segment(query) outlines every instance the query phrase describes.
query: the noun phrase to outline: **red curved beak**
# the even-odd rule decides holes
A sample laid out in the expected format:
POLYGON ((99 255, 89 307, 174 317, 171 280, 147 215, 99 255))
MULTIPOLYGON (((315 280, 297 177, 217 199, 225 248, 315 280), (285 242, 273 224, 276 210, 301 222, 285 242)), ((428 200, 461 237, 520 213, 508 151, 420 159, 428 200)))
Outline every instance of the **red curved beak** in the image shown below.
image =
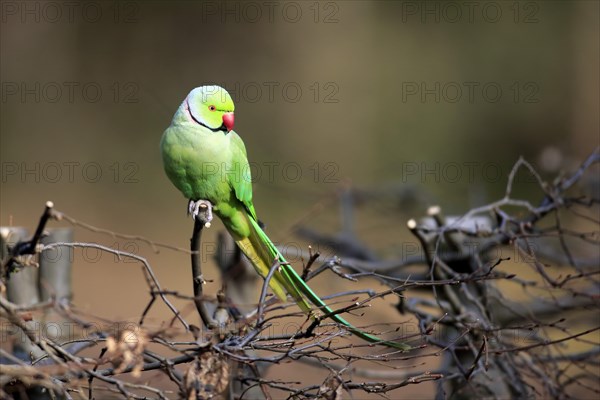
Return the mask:
POLYGON ((234 114, 233 112, 230 112, 223 114, 222 120, 223 118, 223 123, 225 126, 228 132, 232 130, 234 127, 234 114))

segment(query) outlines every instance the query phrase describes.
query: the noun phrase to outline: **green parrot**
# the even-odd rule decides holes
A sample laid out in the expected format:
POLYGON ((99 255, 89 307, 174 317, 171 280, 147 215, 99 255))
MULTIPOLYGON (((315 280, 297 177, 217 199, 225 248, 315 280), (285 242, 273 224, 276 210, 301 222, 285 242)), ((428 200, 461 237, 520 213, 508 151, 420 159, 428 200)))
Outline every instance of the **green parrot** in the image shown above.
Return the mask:
POLYGON ((411 348, 408 344, 383 340, 360 330, 353 326, 327 306, 310 288, 287 262, 259 225, 252 199, 251 173, 244 143, 239 135, 234 131, 234 104, 228 92, 219 86, 203 86, 192 90, 177 110, 170 125, 165 131, 161 140, 162 159, 167 176, 189 201, 189 210, 196 218, 200 207, 211 207, 260 275, 265 279, 276 259, 281 264, 270 281, 270 288, 279 299, 286 302, 288 293, 303 311, 314 316, 310 302, 322 312, 357 336, 371 343, 379 343, 400 350, 407 350, 411 348))

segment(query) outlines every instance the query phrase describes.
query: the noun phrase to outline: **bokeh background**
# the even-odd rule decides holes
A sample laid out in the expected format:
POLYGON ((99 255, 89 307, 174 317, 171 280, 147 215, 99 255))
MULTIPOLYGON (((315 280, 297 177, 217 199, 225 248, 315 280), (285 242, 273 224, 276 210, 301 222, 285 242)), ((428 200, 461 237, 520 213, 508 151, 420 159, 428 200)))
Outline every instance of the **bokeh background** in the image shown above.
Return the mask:
MULTIPOLYGON (((0 41, 2 93, 0 123, 2 172, 0 226, 25 226, 33 231, 46 200, 53 200, 57 209, 85 223, 186 248, 193 225, 185 213, 187 202, 163 175, 158 143, 180 102, 194 86, 217 83, 230 91, 236 103, 236 129, 245 142, 253 166, 255 207, 275 241, 302 249, 307 243, 293 234, 298 224, 333 234, 341 228, 337 195, 347 186, 373 194, 357 211, 354 232, 379 258, 402 256, 406 219, 422 216, 428 206, 439 203, 447 213, 459 213, 502 197, 510 167, 522 155, 549 178, 574 167, 599 144, 599 3, 595 1, 468 2, 364 1, 307 2, 127 1, 65 2, 3 1, 0 41)), ((74 303, 83 310, 112 319, 135 320, 149 299, 138 265, 118 262, 112 256, 75 253, 74 303)), ((164 287, 190 294, 188 255, 163 249, 157 254, 144 243, 123 241, 77 229, 75 239, 99 242, 148 257, 164 287)), ((219 289, 219 278, 211 259, 215 234, 223 227, 218 223, 205 234, 209 294, 219 289)), ((534 200, 541 195, 525 177, 517 182, 520 196, 534 200)), ((327 285, 316 283, 320 293, 345 290, 349 283, 329 277, 327 285)), ((372 312, 372 319, 401 317, 386 303, 372 312)), ((160 308, 151 317, 157 326, 168 313, 160 308)), ((426 384, 415 390, 422 395, 426 384)))

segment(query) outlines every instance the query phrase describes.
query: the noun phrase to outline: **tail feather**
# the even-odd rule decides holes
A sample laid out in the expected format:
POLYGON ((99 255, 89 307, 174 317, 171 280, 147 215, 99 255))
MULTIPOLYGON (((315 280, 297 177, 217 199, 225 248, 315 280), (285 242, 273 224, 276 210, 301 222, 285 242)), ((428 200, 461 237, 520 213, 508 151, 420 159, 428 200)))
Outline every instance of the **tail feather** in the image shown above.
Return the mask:
POLYGON ((300 291, 296 286, 293 278, 289 276, 289 273, 284 264, 286 261, 277 253, 272 252, 277 249, 256 223, 253 218, 248 217, 252 228, 250 236, 236 241, 241 250, 250 260, 259 274, 265 279, 276 259, 282 264, 281 268, 275 272, 269 283, 270 287, 278 298, 285 302, 287 298, 288 293, 292 296, 300 308, 306 313, 310 313, 312 309, 310 305, 302 295, 300 291))
POLYGON ((399 342, 386 341, 358 329, 337 314, 317 295, 311 289, 287 262, 256 221, 251 217, 247 215, 251 228, 251 233, 249 237, 237 241, 240 248, 251 261, 261 276, 266 277, 274 261, 278 260, 281 265, 280 270, 276 272, 270 282, 270 286, 273 291, 282 301, 286 301, 286 292, 292 296, 300 308, 308 314, 312 314, 312 308, 307 300, 336 322, 344 326, 353 334, 371 343, 377 343, 401 350, 409 350, 412 346, 399 342))
MULTIPOLYGON (((265 279, 270 270, 270 266, 266 265, 263 260, 266 259, 260 255, 256 248, 252 243, 249 238, 244 238, 237 241, 236 242, 242 251, 252 263, 259 274, 265 279)), ((287 300, 287 293, 284 287, 279 282, 277 279, 271 279, 270 286, 273 292, 280 300, 285 301, 287 300)))

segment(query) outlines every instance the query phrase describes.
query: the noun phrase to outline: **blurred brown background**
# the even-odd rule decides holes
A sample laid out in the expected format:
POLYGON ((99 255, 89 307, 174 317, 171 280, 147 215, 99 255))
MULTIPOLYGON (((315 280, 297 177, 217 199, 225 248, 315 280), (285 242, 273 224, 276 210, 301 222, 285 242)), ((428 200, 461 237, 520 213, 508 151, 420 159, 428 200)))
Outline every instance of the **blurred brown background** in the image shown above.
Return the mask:
MULTIPOLYGON (((402 255, 401 242, 409 238, 404 227, 406 219, 421 216, 428 205, 441 204, 448 213, 458 213, 501 197, 511 167, 521 154, 537 166, 545 177, 555 176, 562 167, 572 168, 598 145, 599 117, 599 3, 595 1, 473 2, 388 2, 384 1, 286 2, 97 1, 81 3, 3 1, 0 42, 2 94, 0 123, 2 176, 0 225, 24 226, 33 229, 47 199, 54 201, 57 209, 89 224, 187 248, 192 224, 185 214, 187 201, 169 183, 163 172, 157 143, 181 101, 192 88, 212 82, 229 89, 236 103, 236 131, 244 138, 253 167, 256 210, 275 241, 298 247, 306 245, 291 230, 298 221, 314 229, 335 233, 341 228, 335 194, 348 184, 380 193, 357 214, 356 233, 381 258, 402 255)), ((75 305, 98 316, 135 320, 148 300, 145 283, 137 265, 118 263, 113 256, 75 253, 75 305)), ((188 255, 164 250, 155 255, 149 247, 77 230, 74 239, 101 242, 148 257, 164 287, 190 294, 188 255)), ((345 290, 347 283, 337 279, 318 289, 321 293, 345 290)), ((219 222, 204 236, 209 261, 219 222)), ((384 303, 374 318, 397 318, 397 313, 384 303)), ((220 286, 216 269, 208 269, 205 274, 216 281, 206 289, 212 293, 220 286)), ((517 184, 525 197, 536 199, 540 192, 527 192, 527 179, 517 184)), ((168 312, 157 309, 152 320, 158 325, 168 312)))

